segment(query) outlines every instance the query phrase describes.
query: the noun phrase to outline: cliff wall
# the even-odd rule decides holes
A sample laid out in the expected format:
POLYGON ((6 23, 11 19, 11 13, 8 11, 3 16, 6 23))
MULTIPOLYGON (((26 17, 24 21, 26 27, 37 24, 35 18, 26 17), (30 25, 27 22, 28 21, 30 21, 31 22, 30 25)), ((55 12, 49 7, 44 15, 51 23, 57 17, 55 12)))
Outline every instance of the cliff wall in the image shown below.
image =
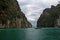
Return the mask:
POLYGON ((23 27, 27 28, 25 27, 29 28, 32 27, 31 23, 28 22, 27 19, 24 14, 21 10, 18 4, 17 0, 0 0, 0 28, 25 28, 23 27))
POLYGON ((37 27, 56 27, 60 26, 60 21, 59 23, 60 19, 60 4, 59 4, 55 6, 52 5, 51 8, 47 8, 43 10, 43 12, 39 18, 37 22, 37 27))

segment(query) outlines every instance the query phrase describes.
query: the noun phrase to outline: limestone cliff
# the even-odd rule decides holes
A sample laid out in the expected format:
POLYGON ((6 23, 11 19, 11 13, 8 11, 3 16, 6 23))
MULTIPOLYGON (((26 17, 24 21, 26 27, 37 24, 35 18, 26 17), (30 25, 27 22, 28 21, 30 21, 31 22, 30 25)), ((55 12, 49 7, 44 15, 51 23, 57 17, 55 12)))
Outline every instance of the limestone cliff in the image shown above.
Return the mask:
POLYGON ((18 4, 17 0, 0 0, 0 28, 22 28, 26 27, 24 28, 28 27, 26 28, 32 27, 31 23, 28 22, 27 19, 23 13, 22 11, 21 13, 21 10, 18 4))
POLYGON ((60 19, 60 4, 56 5, 58 6, 53 6, 52 4, 51 8, 47 8, 44 10, 43 11, 43 12, 39 18, 37 22, 37 27, 56 27, 60 26, 60 21, 59 23, 60 19))

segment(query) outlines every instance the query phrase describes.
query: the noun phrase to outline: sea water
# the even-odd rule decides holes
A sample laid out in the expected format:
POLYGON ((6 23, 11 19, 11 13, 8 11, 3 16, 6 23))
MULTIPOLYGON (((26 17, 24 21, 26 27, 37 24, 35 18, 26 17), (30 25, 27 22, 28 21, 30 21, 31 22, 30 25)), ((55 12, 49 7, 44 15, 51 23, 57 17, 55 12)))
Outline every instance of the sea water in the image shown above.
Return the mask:
POLYGON ((17 28, 13 29, 0 29, 0 40, 60 40, 60 28, 41 28, 37 29, 33 28, 17 28))

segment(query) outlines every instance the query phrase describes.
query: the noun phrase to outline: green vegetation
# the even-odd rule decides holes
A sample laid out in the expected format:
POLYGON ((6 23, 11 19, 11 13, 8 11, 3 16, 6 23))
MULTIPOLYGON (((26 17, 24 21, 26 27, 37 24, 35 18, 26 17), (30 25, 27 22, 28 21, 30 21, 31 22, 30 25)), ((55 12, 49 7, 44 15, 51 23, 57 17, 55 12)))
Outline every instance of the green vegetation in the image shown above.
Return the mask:
POLYGON ((0 28, 18 28, 27 27, 31 27, 32 25, 28 22, 26 17, 25 16, 23 12, 21 12, 21 10, 18 4, 17 0, 0 0, 0 28))
POLYGON ((60 4, 56 5, 58 6, 53 6, 52 4, 51 8, 48 8, 43 11, 43 15, 42 13, 37 23, 38 28, 39 26, 44 27, 55 27, 55 26, 57 23, 57 19, 59 19, 60 13, 60 4))
POLYGON ((21 18, 23 14, 21 13, 23 12, 19 12, 22 10, 18 11, 20 10, 17 10, 21 8, 18 8, 18 3, 16 1, 15 3, 10 0, 0 0, 0 24, 1 22, 4 23, 8 20, 19 18, 21 18), (15 4, 15 5, 14 6, 14 4, 15 4), (16 4, 17 4, 17 5, 16 6, 16 4))

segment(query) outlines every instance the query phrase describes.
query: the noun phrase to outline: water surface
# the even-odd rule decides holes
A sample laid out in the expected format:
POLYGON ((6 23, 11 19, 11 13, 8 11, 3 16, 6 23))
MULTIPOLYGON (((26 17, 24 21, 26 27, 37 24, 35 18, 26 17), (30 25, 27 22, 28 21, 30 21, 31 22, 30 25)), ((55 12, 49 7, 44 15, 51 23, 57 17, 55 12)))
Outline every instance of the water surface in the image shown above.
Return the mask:
POLYGON ((60 28, 43 28, 39 29, 29 28, 19 28, 15 29, 0 29, 0 40, 60 40, 60 28))

